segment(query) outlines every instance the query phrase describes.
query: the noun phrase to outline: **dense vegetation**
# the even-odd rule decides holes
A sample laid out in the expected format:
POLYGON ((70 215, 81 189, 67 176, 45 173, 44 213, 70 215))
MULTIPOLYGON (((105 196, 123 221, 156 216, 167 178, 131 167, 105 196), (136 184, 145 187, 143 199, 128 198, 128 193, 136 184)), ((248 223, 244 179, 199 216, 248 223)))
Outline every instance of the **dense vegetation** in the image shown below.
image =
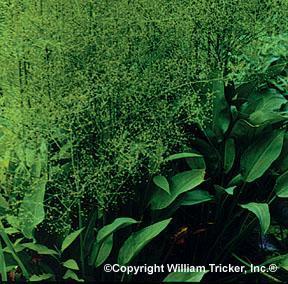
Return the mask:
POLYGON ((87 0, 2 0, 0 4, 0 89, 1 93, 0 146, 0 271, 2 280, 106 280, 173 281, 220 280, 275 280, 286 281, 287 277, 287 213, 288 184, 287 137, 288 32, 286 21, 288 13, 288 0, 223 0, 171 0, 101 1, 87 0), (188 263, 192 265, 207 265, 211 263, 253 264, 276 263, 280 268, 276 274, 260 273, 251 275, 202 273, 181 274, 129 275, 103 272, 103 263, 144 264, 188 263))

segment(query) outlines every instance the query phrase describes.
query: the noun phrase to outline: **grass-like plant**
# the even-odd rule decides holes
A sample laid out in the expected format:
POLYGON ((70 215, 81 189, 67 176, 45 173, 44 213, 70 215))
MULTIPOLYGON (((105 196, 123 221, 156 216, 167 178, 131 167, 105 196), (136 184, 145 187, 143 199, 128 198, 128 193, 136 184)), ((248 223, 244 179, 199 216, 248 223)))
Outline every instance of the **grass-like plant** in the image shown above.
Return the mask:
MULTIPOLYGON (((150 181, 162 168, 164 157, 191 146, 191 140, 201 134, 209 145, 201 155, 207 155, 214 146, 210 143, 214 138, 228 151, 234 145, 232 140, 226 139, 239 113, 250 114, 232 92, 224 91, 224 84, 232 90, 240 84, 248 82, 247 96, 251 94, 250 81, 263 83, 274 76, 274 81, 269 81, 269 87, 283 93, 287 90, 287 81, 280 76, 275 79, 275 65, 284 67, 283 61, 278 65, 279 57, 284 58, 287 28, 285 19, 288 9, 287 1, 226 0, 172 1, 159 0, 113 1, 74 0, 3 0, 0 4, 0 101, 1 109, 0 132, 0 187, 3 200, 3 223, 6 230, 10 225, 26 238, 35 238, 42 243, 62 243, 64 237, 71 231, 86 228, 79 236, 79 262, 83 279, 87 274, 87 255, 91 264, 98 266, 104 260, 102 246, 111 246, 111 235, 95 243, 94 226, 103 227, 113 219, 109 212, 134 197, 141 199, 143 205, 148 193, 142 186, 150 181), (35 229, 41 223, 41 231, 35 229), (89 255, 93 243, 93 254, 89 255), (42 231, 49 232, 48 237, 42 231), (28 213, 33 209, 35 214, 28 213)), ((218 164, 207 163, 209 175, 218 175, 218 164)), ((253 113, 253 120, 267 123, 275 117, 264 118, 258 113, 253 113)), ((203 169, 191 176, 197 180, 193 185, 197 186, 204 174, 203 169)), ((171 205, 179 196, 174 196, 172 201, 163 198, 164 205, 171 205)), ((129 260, 135 257, 126 255, 126 247, 120 258, 129 260)), ((163 230, 169 222, 165 219, 159 226, 163 230)), ((219 186, 224 186, 226 172, 219 186)), ((157 233, 158 221, 153 228, 157 233)), ((145 209, 140 206, 141 215, 145 209)), ((60 253, 57 261, 62 261, 60 253)), ((164 181, 160 178, 158 185, 164 181)))

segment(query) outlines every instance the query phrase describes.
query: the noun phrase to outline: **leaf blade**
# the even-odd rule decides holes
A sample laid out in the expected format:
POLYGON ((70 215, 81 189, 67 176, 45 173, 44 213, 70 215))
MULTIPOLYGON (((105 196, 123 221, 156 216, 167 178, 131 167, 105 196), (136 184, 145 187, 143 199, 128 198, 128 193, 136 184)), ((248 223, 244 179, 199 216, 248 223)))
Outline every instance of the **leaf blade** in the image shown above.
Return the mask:
POLYGON ((274 187, 274 190, 277 196, 281 198, 287 198, 288 196, 288 171, 287 171, 282 174, 282 175, 277 178, 276 183, 274 187))
POLYGON ((179 195, 193 189, 199 185, 204 181, 205 169, 193 169, 195 170, 186 171, 178 174, 172 177, 172 181, 170 189, 170 195, 162 190, 156 190, 153 194, 150 203, 152 210, 158 210, 163 209, 170 205, 179 195))
POLYGON ((205 272, 194 272, 190 273, 176 272, 172 272, 162 281, 165 282, 200 282, 204 276, 208 271, 203 271, 205 272))
POLYGON ((97 242, 99 242, 99 243, 112 233, 114 233, 120 229, 124 228, 124 227, 138 223, 135 219, 127 217, 119 217, 121 218, 116 218, 112 223, 107 225, 100 229, 97 235, 97 242))
POLYGON ((118 256, 118 263, 122 265, 126 265, 128 263, 139 254, 140 251, 161 232, 166 228, 171 221, 172 219, 170 218, 153 224, 138 231, 131 234, 129 238, 125 241, 120 250, 118 256))
POLYGON ((75 231, 70 234, 63 240, 61 248, 61 252, 64 252, 76 239, 81 233, 84 229, 85 228, 81 228, 81 229, 75 231))
POLYGON ((265 234, 268 230, 270 226, 270 215, 269 208, 268 204, 264 203, 259 203, 251 202, 251 203, 239 205, 243 208, 246 209, 255 214, 259 221, 262 234, 265 234))
POLYGON ((198 157, 202 157, 203 156, 197 153, 189 152, 182 152, 184 153, 179 153, 168 156, 165 160, 166 161, 172 161, 177 159, 188 158, 198 157))
POLYGON ((63 263, 63 266, 69 269, 74 270, 79 270, 79 267, 77 263, 74 259, 69 259, 63 263))
POLYGON ((242 175, 247 182, 251 182, 262 176, 268 169, 273 162, 277 159, 281 152, 283 144, 284 135, 284 131, 275 131, 266 139, 265 135, 262 137, 253 144, 246 150, 241 158, 240 165, 241 163, 242 175))
POLYGON ((224 157, 224 166, 223 164, 224 169, 224 173, 228 173, 232 168, 234 163, 236 153, 235 142, 233 138, 228 138, 225 144, 224 157))
POLYGON ((162 189, 169 194, 170 194, 170 188, 169 184, 167 180, 164 176, 162 176, 158 175, 160 176, 155 176, 153 179, 154 184, 160 188, 162 189))

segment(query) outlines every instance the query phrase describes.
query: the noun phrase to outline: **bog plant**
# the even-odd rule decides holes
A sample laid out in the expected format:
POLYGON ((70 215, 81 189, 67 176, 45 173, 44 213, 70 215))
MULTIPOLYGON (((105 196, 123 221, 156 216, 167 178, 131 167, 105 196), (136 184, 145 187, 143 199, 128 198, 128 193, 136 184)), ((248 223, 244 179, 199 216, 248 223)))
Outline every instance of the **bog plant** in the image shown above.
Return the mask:
MULTIPOLYGON (((0 58, 2 65, 0 73, 1 106, 0 129, 0 194, 1 223, 0 271, 3 281, 7 281, 7 272, 15 278, 33 281, 73 279, 77 281, 114 278, 102 272, 102 265, 107 261, 125 265, 133 263, 149 261, 149 249, 157 250, 158 262, 167 262, 179 243, 192 244, 193 264, 221 263, 232 257, 243 262, 237 249, 242 241, 247 240, 255 223, 259 223, 257 234, 263 237, 268 231, 271 220, 270 208, 278 198, 286 198, 287 167, 287 52, 286 1, 218 1, 212 0, 190 1, 129 1, 119 0, 107 5, 107 1, 3 0, 0 5, 0 58), (119 217, 115 213, 126 201, 134 204, 119 217), (196 246, 204 247, 210 251, 204 254, 196 246)), ((162 275, 165 281, 197 281, 210 277, 208 272, 197 274, 178 274, 162 275)), ((116 280, 131 280, 129 275, 115 276, 116 280)))
MULTIPOLYGON (((15 135, 21 140, 46 139, 49 153, 49 181, 47 185, 47 216, 52 230, 65 228, 69 230, 74 214, 78 214, 80 197, 84 196, 100 208, 110 207, 128 198, 130 185, 158 171, 164 155, 169 154, 187 142, 186 127, 196 122, 203 126, 211 117, 212 93, 199 91, 195 82, 212 79, 211 70, 219 67, 228 73, 227 64, 232 56, 238 56, 241 50, 260 36, 284 31, 283 19, 287 8, 284 0, 277 3, 273 1, 239 1, 235 4, 230 1, 171 1, 168 6, 166 1, 119 1, 107 6, 105 1, 57 1, 14 0, 1 2, 1 81, 3 117, 11 123, 15 135), (54 217, 59 211, 63 213, 60 226, 54 217)), ((89 214, 92 205, 87 207, 85 215, 89 214)))
MULTIPOLYGON (((242 245, 255 233, 262 239, 267 233, 272 220, 271 207, 276 199, 288 197, 287 188, 287 102, 286 93, 277 88, 277 82, 282 83, 287 76, 287 65, 277 70, 276 78, 259 85, 258 81, 250 81, 248 90, 246 83, 233 89, 222 80, 215 80, 207 87, 215 95, 214 99, 223 103, 214 104, 213 124, 198 132, 190 142, 190 149, 186 147, 186 151, 168 156, 163 162, 167 165, 177 165, 166 174, 154 176, 153 185, 145 198, 146 208, 140 208, 142 222, 130 217, 119 217, 103 225, 101 216, 95 210, 87 226, 71 233, 54 249, 26 240, 33 238, 33 229, 39 223, 27 224, 28 228, 19 226, 7 219, 10 226, 1 227, 0 234, 3 241, 1 274, 3 280, 7 279, 6 271, 17 271, 19 266, 23 277, 32 281, 66 279, 81 281, 91 274, 106 280, 101 267, 107 261, 124 265, 148 262, 146 250, 157 251, 158 261, 165 262, 175 254, 179 240, 187 244, 197 242, 197 246, 192 249, 189 258, 193 265, 203 265, 211 263, 225 263, 232 258, 249 267, 250 263, 245 260, 241 250, 242 245), (36 252, 40 259, 34 267, 28 264, 33 256, 32 252, 36 252), (50 267, 42 264, 45 259, 53 259, 57 264, 50 267), (76 253, 66 253, 70 246, 77 248, 76 253), (169 239, 166 235, 173 236, 173 244, 169 239), (206 253, 197 249, 204 246, 206 253), (194 235, 193 229, 199 232, 194 235), (163 244, 159 247, 160 239, 163 244)), ((165 282, 182 281, 199 281, 203 278, 209 280, 210 275, 207 271, 199 273, 172 273, 163 277, 165 282)), ((262 264, 276 263, 280 267, 285 268, 286 254, 269 259, 263 259, 262 264)), ((43 202, 38 201, 34 217, 43 220, 42 211, 43 202)), ((116 276, 115 280, 131 280, 131 276, 123 274, 116 276)), ((271 275, 264 272, 263 277, 282 280, 281 275, 271 275)), ((3 198, 1 207, 7 210, 6 202, 3 198)), ((268 71, 275 70, 275 64, 271 64, 268 71)), ((25 206, 25 198, 21 205, 25 206)), ((21 216, 15 219, 21 221, 21 216)))

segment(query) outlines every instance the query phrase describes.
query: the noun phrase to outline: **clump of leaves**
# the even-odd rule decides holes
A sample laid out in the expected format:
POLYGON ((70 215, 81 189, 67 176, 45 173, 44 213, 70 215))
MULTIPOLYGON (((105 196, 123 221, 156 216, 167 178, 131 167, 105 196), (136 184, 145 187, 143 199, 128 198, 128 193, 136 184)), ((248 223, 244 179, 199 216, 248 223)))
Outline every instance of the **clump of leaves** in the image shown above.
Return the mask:
MULTIPOLYGON (((286 94, 274 85, 272 89, 269 81, 264 85, 257 87, 257 81, 251 81, 250 85, 254 84, 252 92, 247 91, 247 84, 240 85, 234 90, 220 81, 210 86, 216 94, 216 98, 219 103, 214 105, 214 117, 212 125, 203 133, 191 141, 192 153, 185 153, 173 156, 187 160, 187 165, 190 169, 171 177, 159 176, 153 179, 156 187, 152 195, 150 203, 153 210, 160 211, 160 216, 168 217, 180 207, 186 207, 181 212, 182 217, 178 217, 186 228, 192 228, 190 241, 186 240, 190 252, 189 256, 190 262, 192 253, 193 264, 224 263, 234 258, 247 266, 251 264, 241 260, 246 257, 254 264, 261 262, 265 264, 274 262, 266 259, 266 253, 261 250, 261 245, 270 227, 271 221, 279 222, 279 216, 271 214, 276 199, 288 198, 287 191, 287 161, 286 157, 287 135, 287 99, 286 94), (192 209, 198 204, 203 204, 201 211, 192 209), (205 172, 205 182, 203 177, 198 179, 201 172, 205 172), (259 229, 255 231, 255 221, 259 224, 259 229), (251 244, 254 234, 258 236, 251 244), (232 98, 231 103, 227 103, 227 98, 232 98), (196 241, 196 248, 192 243, 196 241), (193 171, 199 175, 194 176, 193 171), (204 248, 207 253, 203 254, 204 248)), ((285 66, 277 71, 278 76, 287 78, 287 61, 285 66)), ((287 256, 279 256, 279 266, 285 268, 281 263, 287 256)), ((282 277, 280 273, 271 277, 280 281, 282 277)), ((275 65, 271 64, 268 69, 269 72, 275 65)), ((270 277, 264 273, 263 277, 270 277)))
POLYGON ((14 0, 1 2, 0 44, 1 82, 3 117, 12 123, 14 132, 21 141, 40 139, 47 141, 49 156, 48 162, 49 180, 46 193, 47 217, 48 223, 55 228, 68 230, 75 219, 79 218, 79 211, 89 211, 96 203, 99 208, 108 207, 126 199, 129 194, 130 185, 159 171, 163 156, 186 144, 188 139, 185 126, 197 122, 202 126, 212 117, 211 112, 213 93, 200 91, 197 84, 212 79, 210 70, 221 67, 227 73, 226 66, 231 55, 241 53, 243 44, 247 45, 261 33, 267 34, 284 30, 283 19, 287 8, 284 1, 233 1, 173 1, 167 5, 166 1, 118 1, 108 6, 106 1, 59 1, 14 0), (83 197, 92 201, 78 209, 83 197), (62 216, 59 224, 58 213, 62 216))

